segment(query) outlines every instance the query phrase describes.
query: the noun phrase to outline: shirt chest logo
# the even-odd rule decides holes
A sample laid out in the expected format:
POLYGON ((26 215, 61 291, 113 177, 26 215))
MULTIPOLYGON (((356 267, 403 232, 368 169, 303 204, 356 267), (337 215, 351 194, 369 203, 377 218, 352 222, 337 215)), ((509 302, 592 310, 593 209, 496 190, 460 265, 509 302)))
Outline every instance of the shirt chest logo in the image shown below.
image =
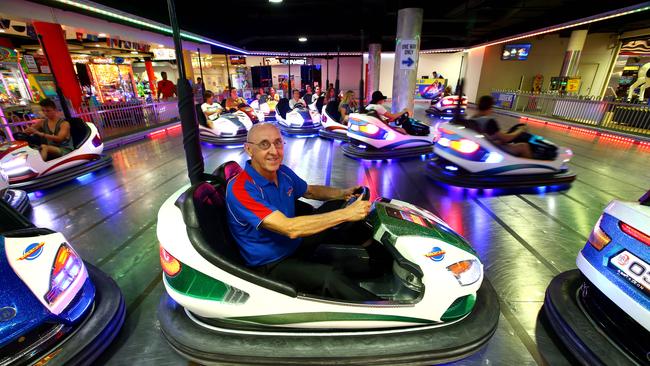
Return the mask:
POLYGON ((293 191, 293 187, 290 187, 287 191, 287 196, 290 197, 292 196, 293 191))

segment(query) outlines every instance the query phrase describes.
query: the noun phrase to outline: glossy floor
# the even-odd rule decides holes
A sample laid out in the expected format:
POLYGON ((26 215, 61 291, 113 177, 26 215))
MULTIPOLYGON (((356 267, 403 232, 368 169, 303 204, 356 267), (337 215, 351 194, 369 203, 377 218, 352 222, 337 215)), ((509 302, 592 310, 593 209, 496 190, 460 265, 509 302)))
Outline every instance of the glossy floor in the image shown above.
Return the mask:
MULTIPOLYGON (((575 155, 570 167, 578 173, 578 179, 568 191, 556 192, 542 188, 525 193, 505 195, 498 191, 480 191, 438 186, 425 177, 423 159, 375 162, 353 160, 342 155, 339 143, 316 138, 288 140, 284 162, 310 183, 345 187, 357 184, 369 185, 374 196, 393 197, 420 205, 438 214, 473 244, 484 262, 487 276, 497 290, 501 307, 499 328, 493 338, 483 350, 457 365, 562 365, 568 363, 549 338, 538 318, 546 287, 552 277, 563 271, 574 268, 576 256, 605 205, 613 199, 637 200, 650 186, 650 148, 598 138, 590 135, 569 133, 559 128, 544 128, 531 124, 532 132, 544 135, 559 144, 571 147, 575 155)), ((31 193, 35 224, 63 232, 82 256, 112 276, 123 290, 127 306, 127 319, 118 339, 101 358, 99 364, 120 365, 188 365, 170 349, 160 334, 156 318, 156 307, 163 291, 156 233, 156 213, 166 198, 188 182, 180 133, 179 129, 110 152, 114 160, 113 168, 87 175, 56 189, 31 193)), ((203 149, 207 170, 215 169, 222 162, 233 160, 243 163, 246 159, 242 149, 220 149, 205 145, 203 149)), ((499 117, 503 126, 518 122, 511 117, 499 117)))

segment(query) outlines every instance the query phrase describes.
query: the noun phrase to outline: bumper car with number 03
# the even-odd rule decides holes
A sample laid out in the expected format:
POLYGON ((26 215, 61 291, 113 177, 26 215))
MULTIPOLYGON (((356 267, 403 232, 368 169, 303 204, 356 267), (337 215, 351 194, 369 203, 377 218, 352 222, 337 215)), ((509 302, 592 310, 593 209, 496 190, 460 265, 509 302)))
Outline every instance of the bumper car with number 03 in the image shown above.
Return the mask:
POLYGON ((637 202, 611 201, 597 221, 585 246, 578 254, 577 269, 561 273, 553 279, 547 289, 543 309, 550 327, 578 362, 584 365, 646 365, 650 362, 650 190, 637 202))

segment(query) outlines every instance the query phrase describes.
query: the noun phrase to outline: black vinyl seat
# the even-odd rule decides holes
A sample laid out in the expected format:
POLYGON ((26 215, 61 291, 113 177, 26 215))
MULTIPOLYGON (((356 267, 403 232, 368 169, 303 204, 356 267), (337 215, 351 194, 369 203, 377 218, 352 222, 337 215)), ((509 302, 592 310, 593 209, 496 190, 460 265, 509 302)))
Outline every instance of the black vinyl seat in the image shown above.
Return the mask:
MULTIPOLYGON (((200 182, 192 186, 177 199, 176 206, 181 209, 189 240, 197 252, 208 261, 222 270, 244 280, 289 296, 296 297, 297 293, 293 287, 285 283, 266 278, 245 265, 237 244, 231 234, 227 223, 225 195, 225 181, 218 179, 217 183, 200 182)), ((234 168, 220 167, 217 171, 227 172, 234 168)))
POLYGON ((276 112, 284 119, 286 119, 286 114, 291 111, 291 108, 289 104, 289 100, 286 98, 281 98, 278 102, 276 106, 276 112))
POLYGON ((339 102, 335 101, 331 101, 329 102, 328 102, 325 108, 325 110, 329 117, 333 119, 335 122, 339 122, 340 124, 341 116, 338 106, 339 106, 339 102))
POLYGON ((320 113, 321 113, 324 103, 325 98, 322 96, 317 99, 315 104, 316 110, 320 113))
POLYGON ((70 126, 70 133, 73 143, 74 149, 78 148, 90 137, 91 130, 84 121, 80 118, 70 118, 69 122, 70 126))
POLYGON ((201 125, 208 128, 207 119, 201 108, 201 104, 197 104, 196 106, 195 104, 196 113, 199 125, 201 125))

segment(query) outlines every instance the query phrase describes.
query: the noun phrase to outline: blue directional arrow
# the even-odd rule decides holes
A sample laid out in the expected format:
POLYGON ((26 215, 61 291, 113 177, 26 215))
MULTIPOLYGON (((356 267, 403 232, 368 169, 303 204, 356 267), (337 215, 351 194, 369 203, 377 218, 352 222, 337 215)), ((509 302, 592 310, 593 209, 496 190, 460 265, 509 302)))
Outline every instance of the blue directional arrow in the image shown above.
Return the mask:
POLYGON ((405 60, 402 60, 402 64, 407 65, 405 66, 411 67, 415 62, 411 57, 407 57, 409 58, 405 60))

